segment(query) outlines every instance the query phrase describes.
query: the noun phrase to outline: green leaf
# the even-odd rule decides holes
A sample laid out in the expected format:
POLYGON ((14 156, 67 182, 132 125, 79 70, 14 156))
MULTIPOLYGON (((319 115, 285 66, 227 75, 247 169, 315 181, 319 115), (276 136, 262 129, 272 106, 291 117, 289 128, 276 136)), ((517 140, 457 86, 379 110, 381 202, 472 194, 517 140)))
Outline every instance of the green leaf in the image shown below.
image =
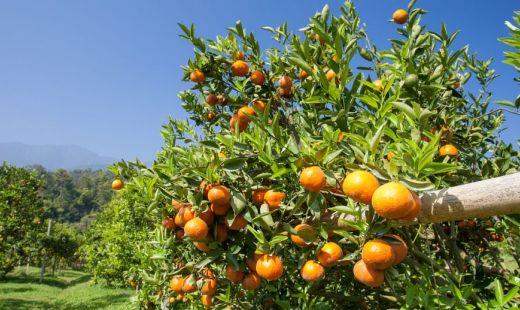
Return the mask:
POLYGON ((495 295, 496 299, 500 306, 502 306, 504 303, 504 296, 502 287, 501 282, 497 279, 496 278, 494 282, 495 290, 495 295))
POLYGON ((245 164, 247 160, 246 158, 232 158, 234 159, 229 159, 223 162, 223 167, 225 170, 232 171, 241 169, 245 164))

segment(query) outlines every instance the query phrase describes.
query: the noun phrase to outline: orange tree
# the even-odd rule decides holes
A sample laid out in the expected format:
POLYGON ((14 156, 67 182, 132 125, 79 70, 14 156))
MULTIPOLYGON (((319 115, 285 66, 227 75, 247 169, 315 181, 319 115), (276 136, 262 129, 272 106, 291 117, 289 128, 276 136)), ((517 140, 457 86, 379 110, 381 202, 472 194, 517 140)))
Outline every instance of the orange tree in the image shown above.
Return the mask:
POLYGON ((518 171, 520 164, 517 151, 500 140, 497 134, 504 119, 502 112, 491 108, 491 94, 488 87, 496 76, 489 61, 478 60, 466 46, 456 51, 451 47, 458 33, 449 33, 443 24, 439 32, 427 31, 420 23, 424 11, 410 3, 406 9, 394 12, 393 20, 399 36, 391 41, 391 49, 379 51, 370 41, 352 2, 346 1, 339 16, 330 16, 328 7, 317 13, 299 35, 289 32, 286 24, 276 28, 266 27, 277 44, 263 51, 253 33, 246 32, 240 22, 214 41, 197 37, 194 28, 180 25, 183 37, 194 45, 194 56, 184 68, 184 79, 194 86, 178 95, 191 120, 170 120, 161 130, 166 143, 150 168, 138 163, 119 163, 111 168, 128 186, 149 198, 140 203, 156 221, 156 229, 150 232, 149 241, 135 246, 141 260, 136 281, 138 298, 143 308, 199 308, 208 306, 239 308, 367 308, 382 307, 431 308, 490 308, 510 305, 518 290, 518 216, 399 227, 399 220, 414 220, 420 209, 420 192, 479 180, 518 171))

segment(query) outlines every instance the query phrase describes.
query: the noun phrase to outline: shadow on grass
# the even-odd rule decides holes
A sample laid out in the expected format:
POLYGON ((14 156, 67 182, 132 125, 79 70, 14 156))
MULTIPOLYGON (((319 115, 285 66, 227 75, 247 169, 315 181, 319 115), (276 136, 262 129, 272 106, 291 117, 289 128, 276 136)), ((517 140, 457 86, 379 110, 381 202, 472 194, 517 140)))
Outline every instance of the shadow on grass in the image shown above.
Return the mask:
POLYGON ((130 294, 120 293, 120 294, 108 296, 104 296, 96 298, 93 298, 83 302, 73 302, 75 301, 67 302, 61 302, 54 305, 57 309, 85 309, 89 310, 106 309, 117 304, 123 304, 129 302, 130 294))
POLYGON ((41 283, 39 282, 39 278, 35 277, 27 276, 14 276, 8 275, 0 282, 5 283, 9 283, 32 284, 41 284, 60 288, 65 288, 69 285, 67 283, 59 279, 54 278, 44 277, 42 282, 41 283))
POLYGON ((11 298, 5 298, 0 301, 0 309, 9 309, 24 310, 47 309, 56 309, 53 304, 47 302, 41 301, 35 301, 23 299, 11 298))
MULTIPOLYGON (((20 287, 14 288, 14 287, 12 288, 0 288, 0 293, 2 294, 17 293, 21 293, 25 292, 32 291, 35 289, 31 287, 20 287)), ((2 309, 1 307, 0 309, 2 309)))
POLYGON ((92 276, 87 274, 84 275, 79 277, 69 282, 67 282, 67 287, 75 286, 75 285, 87 282, 91 279, 92 276))

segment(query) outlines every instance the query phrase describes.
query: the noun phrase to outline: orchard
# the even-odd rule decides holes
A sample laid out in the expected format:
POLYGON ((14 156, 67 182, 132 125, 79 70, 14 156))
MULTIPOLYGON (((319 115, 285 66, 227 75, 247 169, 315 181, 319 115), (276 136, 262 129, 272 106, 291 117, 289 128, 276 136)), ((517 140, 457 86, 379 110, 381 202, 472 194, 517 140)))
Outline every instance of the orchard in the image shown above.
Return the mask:
POLYGON ((493 109, 490 83, 497 77, 488 60, 480 60, 466 47, 453 49, 458 32, 450 33, 443 24, 438 32, 425 29, 420 18, 427 12, 415 6, 415 2, 388 14, 397 33, 388 50, 379 50, 372 44, 352 3, 347 0, 337 16, 331 16, 328 6, 313 16, 302 32, 290 33, 286 24, 276 28, 262 27, 273 35, 274 47, 262 50, 254 34, 246 31, 240 22, 213 41, 196 36, 195 27, 180 25, 183 37, 194 46, 194 55, 184 68, 184 79, 192 87, 178 95, 190 120, 170 120, 162 129, 165 144, 150 168, 139 162, 121 162, 110 168, 118 177, 111 187, 139 197, 130 203, 155 224, 145 240, 132 244, 132 258, 138 258, 138 266, 125 275, 136 292, 140 306, 146 309, 224 309, 349 309, 420 308, 493 309, 518 305, 520 251, 519 216, 515 215, 434 223, 418 223, 423 193, 518 172, 520 165, 519 153, 497 136, 505 117, 502 109, 493 109))

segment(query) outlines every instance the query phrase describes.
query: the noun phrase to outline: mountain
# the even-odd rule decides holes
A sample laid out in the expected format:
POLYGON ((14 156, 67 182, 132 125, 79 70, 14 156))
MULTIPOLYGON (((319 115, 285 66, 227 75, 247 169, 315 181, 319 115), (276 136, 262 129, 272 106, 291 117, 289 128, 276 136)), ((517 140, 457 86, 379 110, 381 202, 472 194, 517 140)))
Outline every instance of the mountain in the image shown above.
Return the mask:
POLYGON ((14 143, 0 143, 0 163, 4 161, 17 166, 26 166, 38 164, 43 166, 48 170, 54 170, 62 168, 67 170, 82 169, 104 169, 109 165, 117 161, 116 159, 99 155, 91 151, 76 145, 30 145, 16 142, 14 143))

